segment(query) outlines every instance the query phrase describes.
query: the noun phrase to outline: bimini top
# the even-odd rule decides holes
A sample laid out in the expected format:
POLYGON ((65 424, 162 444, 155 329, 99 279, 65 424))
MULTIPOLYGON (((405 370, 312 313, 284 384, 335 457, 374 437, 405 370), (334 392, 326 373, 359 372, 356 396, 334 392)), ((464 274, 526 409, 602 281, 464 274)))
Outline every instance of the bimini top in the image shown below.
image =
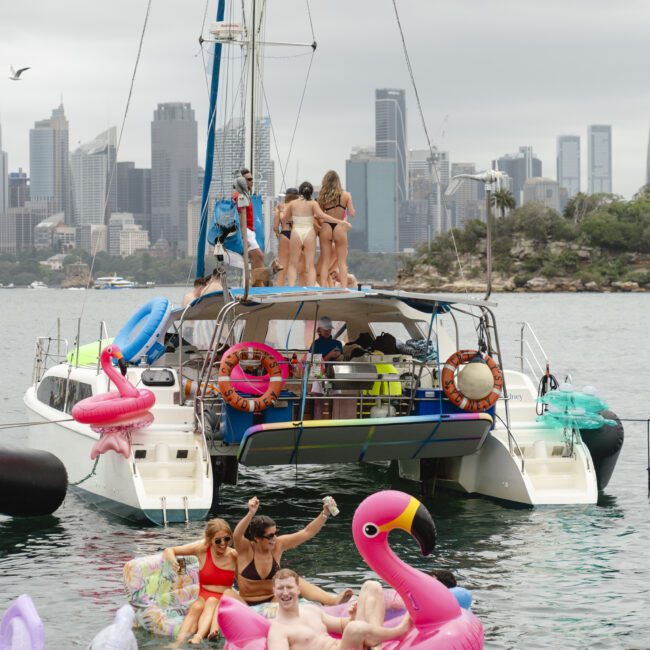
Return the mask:
MULTIPOLYGON (((323 301, 371 301, 376 304, 385 300, 397 300, 420 312, 430 313, 434 310, 447 312, 452 304, 459 304, 470 306, 488 307, 497 306, 493 303, 451 294, 434 294, 388 290, 368 289, 362 291, 340 288, 302 287, 250 287, 247 299, 243 301, 244 290, 238 287, 230 289, 232 299, 241 301, 242 306, 251 307, 288 303, 317 304, 323 301)), ((174 310, 171 320, 176 320, 183 316, 184 320, 215 319, 225 302, 224 292, 220 290, 202 296, 196 299, 186 307, 174 310)))

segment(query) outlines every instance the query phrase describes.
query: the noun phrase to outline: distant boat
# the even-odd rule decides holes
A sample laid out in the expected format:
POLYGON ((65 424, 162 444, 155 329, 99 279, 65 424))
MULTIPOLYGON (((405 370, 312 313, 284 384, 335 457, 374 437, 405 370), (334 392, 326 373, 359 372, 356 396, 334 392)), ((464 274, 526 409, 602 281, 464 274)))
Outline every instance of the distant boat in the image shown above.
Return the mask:
POLYGON ((127 289, 136 287, 136 283, 115 275, 116 276, 105 276, 96 278, 94 285, 94 289, 127 289))
POLYGON ((33 281, 28 287, 28 288, 33 289, 48 289, 47 285, 41 281, 33 281))

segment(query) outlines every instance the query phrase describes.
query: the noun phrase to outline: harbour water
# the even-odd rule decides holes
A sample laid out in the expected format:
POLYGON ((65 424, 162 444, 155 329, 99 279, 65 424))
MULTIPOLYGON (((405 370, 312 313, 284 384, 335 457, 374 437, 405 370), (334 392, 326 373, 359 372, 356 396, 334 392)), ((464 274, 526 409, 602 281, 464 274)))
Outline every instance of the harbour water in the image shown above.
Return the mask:
MULTIPOLYGON (((441 491, 425 501, 436 522, 440 544, 429 559, 419 556, 416 542, 397 531, 390 539, 400 556, 418 568, 449 568, 474 595, 474 611, 484 623, 487 648, 650 648, 650 562, 646 424, 625 422, 626 441, 612 480, 596 506, 515 508, 481 498, 468 498, 441 491)), ((70 492, 61 508, 51 517, 19 520, 0 516, 0 613, 21 593, 30 593, 45 624, 47 649, 84 648, 95 633, 112 621, 115 610, 125 602, 121 574, 125 561, 200 537, 201 523, 160 528, 130 524, 88 507, 76 493, 70 492)), ((621 418, 650 418, 650 366, 647 353, 650 294, 519 294, 494 296, 501 340, 509 367, 516 366, 518 323, 528 320, 540 338, 559 380, 570 373, 577 388, 590 383, 621 418)), ((350 525, 355 506, 369 493, 390 487, 413 492, 414 485, 396 480, 383 468, 370 465, 263 470, 242 469, 239 486, 224 489, 217 513, 234 524, 245 513, 247 499, 256 494, 262 502, 262 512, 276 518, 282 532, 297 530, 318 513, 322 496, 334 494, 341 511, 314 540, 284 556, 283 562, 329 590, 358 585, 371 575, 351 540, 350 525)), ((56 316, 62 317, 61 331, 72 341, 84 300, 83 343, 98 337, 100 318, 104 318, 111 335, 142 302, 155 295, 166 295, 178 303, 183 296, 181 288, 101 292, 0 290, 1 323, 0 425, 26 422, 21 396, 31 380, 35 336, 57 334, 56 316)), ((26 445, 25 428, 1 428, 0 444, 26 445)), ((137 632, 140 648, 165 648, 170 641, 137 632)))

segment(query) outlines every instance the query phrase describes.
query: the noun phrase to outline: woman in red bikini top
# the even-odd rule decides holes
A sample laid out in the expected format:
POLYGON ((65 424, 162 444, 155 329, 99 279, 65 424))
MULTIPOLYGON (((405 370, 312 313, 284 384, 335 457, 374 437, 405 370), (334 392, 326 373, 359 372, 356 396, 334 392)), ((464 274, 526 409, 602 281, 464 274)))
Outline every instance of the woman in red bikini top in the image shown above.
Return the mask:
POLYGON ((343 190, 339 176, 336 171, 330 170, 323 177, 318 197, 318 202, 323 212, 336 220, 328 226, 324 225, 319 232, 320 246, 321 253, 317 264, 321 287, 334 286, 331 280, 330 272, 336 269, 341 280, 341 287, 347 287, 347 269, 348 237, 347 230, 349 225, 346 221, 347 216, 354 218, 355 212, 350 193, 343 190), (341 228, 336 221, 342 222, 341 228))
POLYGON ((162 556, 169 562, 175 571, 179 571, 180 567, 177 557, 195 555, 199 561, 199 596, 190 608, 182 625, 177 638, 182 644, 192 635, 190 643, 195 644, 201 643, 206 636, 212 640, 219 634, 216 614, 220 600, 224 594, 233 595, 232 588, 237 569, 237 552, 231 547, 233 535, 231 528, 224 519, 211 519, 207 523, 202 540, 182 546, 166 548, 162 556))
MULTIPOLYGON (((322 528, 329 516, 329 509, 324 505, 318 516, 303 529, 295 533, 279 536, 276 524, 270 517, 261 515, 255 516, 260 504, 257 496, 248 501, 248 513, 237 525, 234 532, 235 548, 238 554, 238 581, 240 599, 250 605, 260 604, 272 601, 274 597, 273 593, 272 578, 280 568, 282 552, 296 547, 314 537, 322 528)), ((349 588, 336 595, 329 593, 301 578, 300 583, 301 597, 327 605, 337 604, 349 599, 353 593, 349 588)))

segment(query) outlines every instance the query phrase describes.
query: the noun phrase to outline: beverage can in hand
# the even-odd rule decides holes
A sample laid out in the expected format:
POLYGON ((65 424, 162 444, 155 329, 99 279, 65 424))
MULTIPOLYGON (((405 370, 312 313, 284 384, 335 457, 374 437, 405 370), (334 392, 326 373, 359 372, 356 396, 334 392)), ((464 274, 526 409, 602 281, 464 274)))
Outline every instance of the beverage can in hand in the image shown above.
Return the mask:
POLYGON ((337 516, 340 512, 332 496, 327 496, 322 499, 323 503, 327 508, 331 516, 337 516))

